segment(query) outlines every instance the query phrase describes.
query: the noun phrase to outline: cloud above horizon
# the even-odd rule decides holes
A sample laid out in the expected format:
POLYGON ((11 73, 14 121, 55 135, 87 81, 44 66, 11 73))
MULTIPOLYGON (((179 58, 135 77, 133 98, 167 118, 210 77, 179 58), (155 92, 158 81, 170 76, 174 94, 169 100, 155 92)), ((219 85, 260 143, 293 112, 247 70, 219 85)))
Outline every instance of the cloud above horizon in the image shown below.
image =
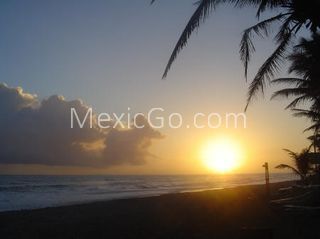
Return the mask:
POLYGON ((137 125, 145 125, 145 128, 131 128, 131 130, 123 130, 111 129, 106 136, 105 141, 106 146, 103 152, 104 156, 109 164, 120 163, 126 163, 130 157, 130 163, 136 165, 140 165, 145 163, 145 158, 150 157, 155 158, 156 156, 150 153, 148 150, 152 143, 152 139, 160 139, 164 136, 158 131, 152 129, 145 118, 141 116, 138 116, 136 122, 137 125))
POLYGON ((132 165, 140 165, 146 163, 147 158, 156 157, 150 153, 149 149, 152 144, 152 140, 163 138, 163 135, 149 126, 145 118, 141 116, 137 118, 147 126, 141 129, 133 127, 126 129, 113 129, 107 130, 99 128, 94 120, 92 129, 87 120, 82 128, 78 127, 70 128, 70 112, 71 108, 75 108, 80 118, 84 118, 87 112, 89 107, 80 100, 67 101, 64 97, 56 95, 51 96, 47 99, 41 100, 35 95, 25 92, 20 87, 14 88, 8 87, 6 84, 0 83, 0 164, 33 164, 63 166, 76 166, 107 167, 115 165, 127 164, 132 165))

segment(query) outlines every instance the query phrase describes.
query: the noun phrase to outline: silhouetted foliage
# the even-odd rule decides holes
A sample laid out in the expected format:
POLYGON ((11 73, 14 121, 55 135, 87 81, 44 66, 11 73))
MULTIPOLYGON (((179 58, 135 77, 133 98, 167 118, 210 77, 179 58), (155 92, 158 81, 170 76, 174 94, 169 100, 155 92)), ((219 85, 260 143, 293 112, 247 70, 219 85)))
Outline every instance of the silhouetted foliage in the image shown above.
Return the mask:
POLYGON ((281 169, 289 169, 295 173, 295 174, 299 175, 302 181, 305 181, 306 177, 307 177, 309 172, 311 168, 310 166, 310 162, 308 157, 309 155, 309 149, 305 149, 300 152, 301 153, 296 153, 290 150, 286 149, 284 149, 289 155, 292 160, 293 160, 295 167, 285 164, 280 164, 274 168, 281 169))
POLYGON ((294 109, 298 105, 302 103, 309 102, 311 103, 310 110, 315 111, 319 111, 320 107, 320 35, 318 32, 317 34, 313 34, 311 39, 302 38, 299 44, 294 47, 293 53, 288 56, 288 59, 290 63, 289 73, 293 73, 302 78, 281 78, 273 80, 272 81, 273 84, 282 84, 293 85, 293 87, 284 89, 277 91, 272 95, 272 99, 278 97, 296 97, 286 108, 294 109))
POLYGON ((294 112, 294 116, 302 117, 306 117, 312 121, 312 125, 305 130, 313 130, 317 136, 320 128, 320 34, 315 32, 309 40, 302 38, 299 44, 295 46, 292 54, 290 54, 288 58, 291 64, 289 69, 289 73, 293 73, 302 78, 280 78, 272 81, 273 84, 284 84, 291 85, 292 87, 279 90, 272 95, 272 99, 278 97, 295 97, 294 100, 285 108, 290 109, 294 112), (309 109, 296 109, 297 106, 303 103, 310 103, 309 109))
MULTIPOLYGON (((254 35, 261 37, 268 36, 272 24, 277 23, 281 23, 275 38, 277 45, 276 49, 266 61, 262 64, 250 85, 248 95, 246 109, 253 98, 260 89, 263 92, 266 82, 271 80, 285 58, 286 54, 293 42, 293 37, 296 36, 302 27, 315 33, 320 26, 320 0, 311 0, 307 1, 303 0, 201 0, 196 2, 197 8, 189 20, 180 37, 176 44, 167 64, 162 78, 166 77, 172 65, 179 53, 186 45, 193 31, 199 27, 215 9, 218 5, 227 3, 231 4, 235 7, 240 8, 250 6, 256 7, 257 11, 255 16, 259 19, 262 13, 267 10, 278 9, 281 13, 273 17, 259 22, 255 25, 245 30, 240 43, 240 57, 244 65, 245 71, 245 78, 247 76, 248 65, 251 59, 252 53, 254 53, 255 49, 252 39, 254 35)), ((156 0, 152 0, 152 3, 156 0)))
POLYGON ((309 147, 309 148, 313 148, 315 153, 320 151, 320 134, 316 133, 313 135, 308 137, 307 139, 311 141, 311 143, 309 147))

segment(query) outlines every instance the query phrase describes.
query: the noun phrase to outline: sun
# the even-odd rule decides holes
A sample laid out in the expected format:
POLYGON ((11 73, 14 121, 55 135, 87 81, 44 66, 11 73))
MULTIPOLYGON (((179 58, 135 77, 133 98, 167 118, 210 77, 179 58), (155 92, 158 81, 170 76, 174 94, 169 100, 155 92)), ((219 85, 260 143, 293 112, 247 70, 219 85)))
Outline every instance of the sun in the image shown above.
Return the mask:
POLYGON ((235 169, 240 165, 241 155, 240 147, 234 142, 230 140, 226 139, 218 139, 220 140, 210 141, 203 147, 202 154, 202 158, 206 167, 211 170, 218 173, 226 173, 230 172, 235 169))

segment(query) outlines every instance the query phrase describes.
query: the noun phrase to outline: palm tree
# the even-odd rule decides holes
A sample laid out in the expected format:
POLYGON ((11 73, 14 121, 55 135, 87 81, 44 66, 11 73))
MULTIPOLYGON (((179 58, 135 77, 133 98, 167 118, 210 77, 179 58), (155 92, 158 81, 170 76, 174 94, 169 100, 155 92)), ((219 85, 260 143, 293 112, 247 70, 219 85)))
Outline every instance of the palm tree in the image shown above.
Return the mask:
POLYGON ((320 34, 315 32, 310 40, 302 38, 297 46, 295 46, 292 54, 288 58, 291 63, 289 69, 289 73, 293 73, 302 78, 280 78, 272 81, 273 84, 280 84, 278 83, 293 85, 293 87, 282 89, 276 92, 272 95, 271 99, 278 97, 283 97, 287 98, 291 96, 295 97, 293 101, 285 108, 290 109, 294 112, 294 116, 303 117, 307 117, 313 124, 304 131, 312 130, 314 131, 313 136, 309 137, 308 139, 312 140, 315 152, 319 144, 320 116, 320 42, 320 34), (306 102, 310 103, 309 109, 296 109, 296 107, 302 103, 306 103, 306 102))
POLYGON ((301 109, 291 109, 296 113, 292 114, 297 117, 305 117, 311 120, 312 123, 313 124, 304 130, 305 131, 313 130, 314 131, 314 135, 316 135, 320 133, 320 112, 318 111, 309 110, 301 109))
POLYGON ((302 103, 309 102, 311 103, 310 110, 309 112, 304 110, 295 110, 303 113, 297 116, 315 116, 316 112, 320 111, 320 42, 320 33, 315 33, 310 40, 303 38, 301 39, 299 44, 294 47, 293 53, 288 56, 288 60, 290 61, 291 65, 289 68, 288 74, 292 73, 302 78, 282 78, 271 80, 272 84, 282 84, 293 85, 293 87, 282 89, 274 93, 271 98, 272 99, 279 97, 283 97, 287 98, 293 96, 296 98, 285 108, 288 109, 295 109, 296 106, 302 103))
POLYGON ((319 151, 320 147, 320 135, 319 133, 315 133, 315 134, 308 137, 307 139, 310 140, 311 143, 309 147, 310 149, 313 148, 314 153, 317 153, 319 151))
POLYGON ((286 149, 283 150, 286 151, 294 162, 295 166, 295 167, 285 164, 280 164, 274 168, 281 169, 288 169, 292 170, 295 174, 299 175, 302 181, 305 181, 307 176, 308 176, 310 169, 311 169, 309 159, 309 149, 303 149, 300 153, 296 153, 290 150, 286 149))
MULTIPOLYGON (((275 37, 277 44, 275 51, 267 59, 262 65, 251 83, 249 88, 246 109, 253 98, 260 89, 263 93, 266 81, 270 81, 279 67, 281 63, 285 58, 286 52, 293 41, 293 37, 297 34, 302 27, 308 29, 312 32, 316 32, 320 25, 320 16, 319 12, 320 6, 320 1, 316 0, 231 0, 199 0, 195 11, 188 22, 175 46, 167 64, 162 79, 166 77, 172 65, 179 53, 186 45, 191 35, 207 18, 219 4, 228 3, 232 4, 236 7, 241 8, 247 6, 252 6, 257 8, 256 16, 259 20, 260 15, 267 10, 278 9, 282 11, 275 16, 259 22, 255 25, 245 30, 244 30, 240 45, 240 57, 244 65, 245 71, 245 77, 247 78, 248 65, 255 48, 252 39, 254 35, 262 37, 268 36, 270 28, 273 23, 282 23, 275 37)), ((152 4, 155 0, 150 1, 152 4)))

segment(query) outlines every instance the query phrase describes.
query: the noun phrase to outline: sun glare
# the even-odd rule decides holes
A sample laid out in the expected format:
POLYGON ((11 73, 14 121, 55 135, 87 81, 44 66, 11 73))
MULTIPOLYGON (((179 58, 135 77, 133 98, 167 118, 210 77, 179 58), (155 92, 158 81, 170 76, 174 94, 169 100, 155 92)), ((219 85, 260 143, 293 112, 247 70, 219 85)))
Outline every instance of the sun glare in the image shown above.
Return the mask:
POLYGON ((224 139, 213 141, 208 142, 204 147, 202 151, 202 156, 205 166, 209 169, 215 172, 220 173, 226 173, 231 171, 235 169, 240 165, 241 155, 240 149, 238 145, 233 141, 224 139))

